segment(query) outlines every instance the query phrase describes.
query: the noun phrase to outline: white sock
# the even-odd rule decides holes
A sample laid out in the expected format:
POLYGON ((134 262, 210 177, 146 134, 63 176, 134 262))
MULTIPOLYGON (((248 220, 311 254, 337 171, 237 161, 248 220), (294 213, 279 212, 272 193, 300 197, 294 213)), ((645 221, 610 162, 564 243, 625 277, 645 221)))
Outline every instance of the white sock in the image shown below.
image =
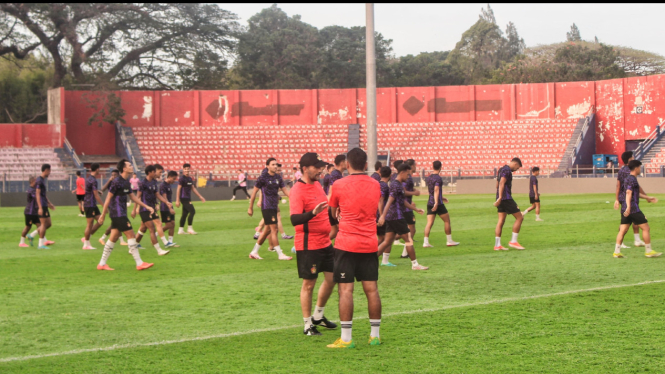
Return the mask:
POLYGON ((495 237, 495 247, 497 247, 501 246, 500 241, 501 243, 501 237, 495 237))
POLYGON ((317 306, 316 305, 315 310, 313 317, 314 320, 321 320, 323 317, 325 307, 321 307, 317 306))
POLYGON ((645 244, 645 253, 647 253, 651 251, 651 244, 645 244))
POLYGON ((283 252, 279 245, 277 246, 275 246, 274 249, 280 257, 285 255, 283 253, 283 252))
POLYGON ((109 240, 108 240, 105 245, 103 251, 102 257, 100 261, 99 265, 103 266, 106 265, 108 259, 114 247, 115 243, 114 243, 109 240))
POLYGON ((446 235, 447 239, 448 244, 449 243, 453 243, 454 242, 452 238, 452 235, 446 235))
POLYGON ((40 247, 44 245, 45 239, 41 238, 39 240, 38 246, 40 246, 40 247))
POLYGON ((417 266, 419 265, 417 259, 412 261, 410 262, 412 262, 412 266, 417 266))
POLYGON ((158 253, 162 251, 161 247, 160 247, 159 243, 154 244, 154 247, 158 253))
POLYGON ((141 265, 143 262, 140 256, 140 254, 138 248, 138 243, 137 243, 135 238, 131 238, 133 239, 128 239, 129 252, 130 252, 135 260, 137 266, 141 265))
POLYGON ((615 244, 615 249, 614 253, 618 254, 620 253, 621 245, 622 244, 615 244))
POLYGON ((168 241, 172 243, 173 241, 173 236, 169 236, 168 239, 168 241))
POLYGON ((146 233, 142 232, 140 230, 137 232, 137 236, 144 236, 145 234, 146 233))
POLYGON ((120 236, 120 241, 122 246, 122 244, 127 244, 127 243, 124 238, 125 237, 120 236))
POLYGON ((390 253, 383 253, 382 258, 382 264, 387 264, 389 263, 389 259, 390 253))
POLYGON ((640 242, 641 240, 640 241, 640 237, 639 233, 636 233, 634 234, 635 242, 640 242))
POLYGON ((518 233, 514 233, 513 231, 512 235, 512 239, 511 242, 517 242, 518 240, 518 233))
POLYGON ((407 253, 406 245, 404 245, 403 251, 401 256, 408 256, 408 251, 407 253))
POLYGON ((256 243, 252 251, 251 250, 251 254, 258 254, 260 247, 261 246, 257 243, 256 243))
POLYGON ((309 317, 303 318, 304 322, 304 330, 305 330, 309 329, 312 324, 312 318, 311 316, 309 317))
POLYGON ((44 238, 44 242, 45 244, 48 240, 46 236, 44 236, 43 240, 44 238))
POLYGON ((179 232, 184 232, 184 227, 179 227, 178 233, 179 232))
POLYGON ((188 226, 188 231, 194 231, 193 228, 193 226, 191 225, 188 226))
POLYGON ((91 247, 91 244, 89 240, 85 240, 84 242, 84 246, 89 247, 91 247))
POLYGON ((25 237, 21 237, 20 242, 20 244, 25 244, 25 239, 26 239, 25 237))
POLYGON ((540 218, 540 214, 536 214, 536 219, 539 219, 540 218))
POLYGON ((380 338, 379 332, 381 320, 379 319, 370 319, 371 332, 370 336, 373 337, 380 338))
POLYGON ((344 342, 350 342, 352 339, 352 321, 340 321, 341 327, 341 337, 344 342))
POLYGON ((428 237, 424 237, 424 244, 429 244, 429 239, 428 237))
POLYGON ((162 236, 161 239, 164 245, 167 245, 168 244, 168 240, 167 240, 166 236, 162 236))
POLYGON ((106 234, 103 234, 100 240, 104 240, 108 237, 107 236, 106 234))
POLYGON ((38 230, 34 230, 33 232, 29 234, 30 237, 34 237, 33 238, 38 236, 38 230))
POLYGON ((526 210, 522 212, 523 216, 527 214, 528 213, 530 212, 527 210, 526 210))

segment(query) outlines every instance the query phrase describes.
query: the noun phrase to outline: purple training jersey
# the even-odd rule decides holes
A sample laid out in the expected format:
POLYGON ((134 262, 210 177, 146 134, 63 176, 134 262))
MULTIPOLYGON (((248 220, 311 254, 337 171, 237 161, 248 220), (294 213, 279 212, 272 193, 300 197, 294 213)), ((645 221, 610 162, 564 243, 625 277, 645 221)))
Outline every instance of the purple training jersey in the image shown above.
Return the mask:
POLYGON ((371 176, 371 178, 377 181, 378 182, 382 181, 381 180, 380 174, 378 172, 374 172, 371 176))
MULTIPOLYGON (((380 190, 381 196, 384 200, 383 203, 385 208, 385 204, 388 200, 390 193, 390 189, 388 183, 385 182, 381 180, 379 180, 380 190)), ((377 222, 380 215, 378 208, 377 210, 377 222)))
POLYGON ((38 176, 36 180, 35 185, 35 190, 39 189, 40 190, 39 199, 40 197, 42 207, 45 209, 48 207, 48 202, 46 196, 46 187, 45 183, 46 181, 42 176, 38 176))
POLYGON ((38 213, 38 207, 36 199, 36 189, 33 187, 29 187, 27 191, 27 204, 25 209, 24 212, 25 215, 37 215, 38 213))
POLYGON ((529 196, 535 198, 535 190, 538 186, 538 181, 537 177, 532 175, 530 178, 529 187, 529 196))
POLYGON ((619 202, 621 202, 625 201, 625 195, 626 197, 624 185, 626 177, 630 176, 630 171, 629 166, 625 165, 619 170, 617 178, 620 183, 619 193, 618 198, 619 202))
MULTIPOLYGON (((413 192, 414 190, 415 185, 413 181, 412 176, 409 174, 406 181, 403 184, 405 188, 405 191, 413 192)), ((405 199, 410 203, 412 203, 412 200, 413 196, 406 196, 405 199)), ((410 212, 413 211, 409 208, 405 207, 405 212, 410 212)))
POLYGON ((121 176, 119 176, 113 180, 109 186, 109 193, 113 194, 113 198, 111 200, 109 205, 110 217, 113 218, 127 217, 127 196, 132 193, 130 182, 121 176))
POLYGON ((94 195, 98 193, 98 182, 96 178, 89 174, 85 180, 85 189, 84 204, 84 208, 93 208, 97 206, 97 201, 94 195))
POLYGON ((439 186, 438 199, 439 204, 443 204, 443 198, 442 194, 443 180, 439 174, 432 173, 427 179, 426 182, 428 188, 429 196, 428 202, 428 206, 434 206, 435 202, 435 187, 439 186))
POLYGON ((330 177, 329 187, 333 185, 335 181, 336 181, 343 178, 343 174, 339 170, 335 169, 330 173, 331 179, 330 177))
MULTIPOLYGON (((163 195, 168 202, 172 202, 172 189, 170 184, 165 181, 164 181, 160 184, 159 189, 159 193, 163 195)), ((164 202, 160 202, 160 210, 166 212, 170 212, 169 208, 164 202)))
POLYGON ((271 209, 277 209, 279 200, 278 191, 285 186, 284 182, 282 178, 279 174, 271 175, 269 173, 265 173, 260 176, 257 180, 255 187, 261 189, 262 195, 262 210, 271 209))
MULTIPOLYGON (((139 189, 137 190, 141 192, 141 201, 146 205, 155 209, 156 207, 157 199, 156 195, 158 191, 158 182, 154 179, 149 181, 147 178, 140 182, 139 183, 139 189)), ((140 212, 148 211, 145 207, 140 207, 140 212)))
POLYGON ((627 208, 627 204, 630 203, 630 212, 631 214, 640 212, 639 203, 639 193, 640 187, 636 177, 632 175, 628 175, 624 181, 624 199, 621 203, 622 207, 621 209, 622 215, 627 208), (632 191, 632 195, 629 202, 625 201, 626 193, 628 190, 632 191))
MULTIPOLYGON (((497 179, 500 183, 501 178, 503 177, 507 178, 504 186, 503 195, 501 196, 501 200, 512 200, 511 188, 512 186, 512 171, 508 165, 504 165, 503 167, 499 169, 497 179)), ((497 186, 496 198, 499 199, 499 187, 497 186)))
POLYGON ((386 220, 389 221, 403 219, 404 217, 404 203, 405 199, 404 188, 403 183, 393 179, 389 186, 389 196, 393 197, 394 201, 391 205, 386 215, 386 220))
POLYGON ((330 174, 326 174, 323 179, 322 182, 322 186, 324 191, 327 196, 328 194, 330 184, 331 176, 330 174))
POLYGON ((191 199, 191 194, 193 183, 194 183, 192 178, 188 176, 182 175, 179 180, 179 184, 181 187, 181 191, 180 198, 183 199, 191 199))

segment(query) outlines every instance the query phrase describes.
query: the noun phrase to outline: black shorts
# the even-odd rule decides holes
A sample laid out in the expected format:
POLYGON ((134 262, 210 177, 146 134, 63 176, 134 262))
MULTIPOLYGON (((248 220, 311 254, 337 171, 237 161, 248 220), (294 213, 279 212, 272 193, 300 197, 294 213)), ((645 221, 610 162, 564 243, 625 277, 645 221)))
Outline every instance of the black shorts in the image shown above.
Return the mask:
POLYGON ((530 196, 529 198, 530 200, 530 204, 539 203, 540 203, 540 195, 538 199, 537 199, 534 197, 530 196))
POLYGON ((48 207, 45 207, 45 206, 41 209, 43 210, 43 214, 42 215, 38 215, 39 218, 50 218, 50 213, 48 207))
POLYGON ((333 272, 334 268, 334 261, 335 249, 331 246, 322 249, 314 250, 304 250, 296 251, 296 255, 299 278, 306 279, 317 279, 319 273, 324 272, 333 272))
POLYGON ((502 200, 500 204, 497 208, 498 213, 502 213, 513 214, 520 212, 519 208, 516 203, 513 199, 509 199, 507 200, 502 200))
POLYGON ((77 201, 84 201, 85 194, 80 195, 78 194, 75 196, 77 197, 77 201))
POLYGON ((622 213, 621 218, 621 223, 622 225, 627 224, 639 225, 644 224, 648 222, 646 218, 643 213, 644 212, 639 212, 630 214, 627 218, 622 213))
POLYGON ((411 232, 410 231, 410 230, 407 223, 405 219, 400 219, 396 220, 387 221, 383 224, 386 226, 386 232, 392 232, 399 235, 403 235, 411 232))
POLYGON ((404 218, 407 224, 410 225, 415 225, 415 217, 413 211, 408 211, 404 212, 404 218))
POLYGON ((167 223, 176 221, 175 220, 175 214, 170 214, 170 211, 161 211, 161 216, 162 222, 167 223))
POLYGON ((332 210, 329 206, 328 211, 329 222, 331 226, 334 226, 339 224, 339 222, 335 217, 334 218, 332 214, 332 210))
POLYGON ((155 210, 151 215, 149 211, 142 211, 139 213, 142 221, 143 223, 159 219, 159 216, 155 210))
POLYGON ((439 203, 439 204, 436 211, 432 211, 433 205, 428 205, 427 208, 427 215, 441 215, 446 214, 448 213, 447 209, 443 203, 439 203))
POLYGON ((24 214, 25 218, 25 225, 28 226, 35 225, 40 223, 39 216, 35 214, 35 215, 24 214))
POLYGON ((101 215, 101 214, 97 206, 93 207, 88 207, 84 208, 86 218, 93 218, 101 215))
POLYGON ((277 209, 262 209, 262 213, 264 221, 264 224, 269 225, 276 224, 278 223, 277 219, 277 215, 278 213, 277 209))
POLYGON ((125 216, 121 217, 119 217, 115 218, 111 217, 111 229, 116 229, 122 232, 128 231, 133 229, 133 228, 129 219, 125 216))
POLYGON ((384 222, 385 223, 381 226, 378 226, 377 224, 377 235, 380 236, 384 236, 386 232, 386 223, 384 222))
POLYGON ((333 278, 335 283, 354 283, 354 277, 356 281, 378 281, 378 276, 379 259, 376 252, 366 253, 358 253, 335 249, 333 278))

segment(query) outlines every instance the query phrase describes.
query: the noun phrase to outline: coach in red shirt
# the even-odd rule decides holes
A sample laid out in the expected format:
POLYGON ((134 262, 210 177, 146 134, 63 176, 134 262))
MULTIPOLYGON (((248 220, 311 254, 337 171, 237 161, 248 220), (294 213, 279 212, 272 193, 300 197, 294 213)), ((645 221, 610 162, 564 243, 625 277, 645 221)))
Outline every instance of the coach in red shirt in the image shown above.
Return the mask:
POLYGON ((342 334, 340 338, 328 347, 333 348, 354 348, 355 344, 352 340, 353 296, 354 280, 361 281, 368 303, 371 331, 369 345, 380 345, 379 332, 381 313, 381 302, 377 287, 378 273, 378 242, 376 232, 376 211, 381 194, 379 183, 366 174, 367 164, 367 155, 361 148, 353 148, 347 155, 348 177, 336 181, 329 200, 329 205, 332 209, 332 215, 337 217, 337 210, 340 210, 339 231, 335 244, 334 281, 338 283, 339 297, 339 311, 342 334))
POLYGON ((301 306, 305 325, 304 334, 309 336, 322 334, 317 330, 317 326, 333 330, 337 325, 327 320, 323 314, 325 305, 331 294, 334 287, 333 277, 334 251, 329 236, 331 229, 327 214, 320 214, 327 211, 327 197, 319 181, 322 169, 327 165, 316 153, 306 153, 301 157, 300 164, 302 175, 295 183, 290 193, 290 218, 296 232, 295 239, 295 245, 299 277, 303 279, 300 295, 301 306), (313 318, 311 314, 313 290, 320 272, 324 273, 324 280, 318 292, 317 303, 313 318))

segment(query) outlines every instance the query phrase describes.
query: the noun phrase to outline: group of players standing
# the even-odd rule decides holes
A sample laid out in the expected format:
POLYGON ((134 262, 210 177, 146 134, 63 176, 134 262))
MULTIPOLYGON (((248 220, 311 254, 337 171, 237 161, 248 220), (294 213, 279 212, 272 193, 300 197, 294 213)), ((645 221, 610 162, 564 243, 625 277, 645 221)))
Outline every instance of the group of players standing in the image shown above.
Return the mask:
MULTIPOLYGON (((99 163, 91 164, 90 173, 84 181, 77 180, 77 186, 83 186, 84 194, 77 194, 82 202, 83 214, 86 218, 86 225, 83 238, 83 250, 94 250, 89 239, 103 225, 107 212, 111 218, 111 224, 99 241, 104 247, 101 259, 97 267, 98 270, 115 270, 106 263, 117 241, 121 239, 121 245, 129 245, 129 251, 136 263, 137 270, 148 269, 155 264, 142 261, 139 250, 144 248, 139 243, 148 230, 152 245, 160 256, 169 254, 170 250, 162 249, 159 242, 161 240, 165 248, 179 247, 173 240, 175 229, 175 213, 172 202, 172 185, 178 179, 176 207, 182 205, 183 209, 178 234, 197 234, 192 227, 195 210, 191 202, 191 193, 195 193, 204 203, 205 201, 196 188, 195 182, 190 176, 190 164, 183 164, 183 174, 179 179, 177 171, 169 171, 163 181, 162 176, 164 169, 160 164, 148 165, 145 169, 146 178, 139 183, 136 193, 132 190, 129 178, 134 172, 132 164, 123 158, 117 165, 110 178, 100 191, 98 187, 99 163), (127 213, 132 201, 134 205, 130 214, 133 219, 138 214, 141 218, 141 225, 136 236, 127 213), (106 201, 102 202, 102 192, 108 190, 106 201), (189 227, 185 233, 184 226, 187 221, 189 227), (97 204, 104 206, 101 213, 97 204), (126 244, 122 239, 123 234, 127 239, 126 244), (158 203, 161 217, 158 213, 158 203)), ((56 209, 47 197, 45 182, 50 174, 51 168, 49 164, 44 164, 41 169, 42 173, 38 178, 30 177, 25 212, 25 227, 21 236, 20 247, 28 247, 32 245, 34 236, 39 235, 39 249, 51 249, 47 246, 55 243, 46 239, 46 230, 51 227, 51 218, 49 209, 56 209), (28 234, 33 224, 38 227, 35 232, 28 234)))

